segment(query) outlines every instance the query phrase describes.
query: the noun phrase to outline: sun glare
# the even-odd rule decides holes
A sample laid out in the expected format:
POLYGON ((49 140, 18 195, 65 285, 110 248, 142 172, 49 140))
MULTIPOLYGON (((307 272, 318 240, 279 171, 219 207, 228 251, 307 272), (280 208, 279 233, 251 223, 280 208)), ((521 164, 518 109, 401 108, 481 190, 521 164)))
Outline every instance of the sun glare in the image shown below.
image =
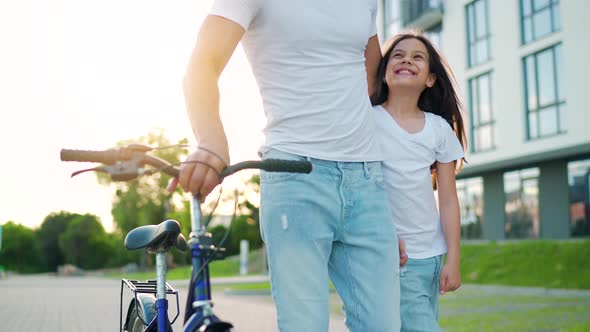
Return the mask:
MULTIPOLYGON (((5 180, 0 190, 0 224, 11 220, 29 227, 37 227, 48 213, 62 211, 97 214, 108 231, 112 229, 111 205, 112 191, 100 186, 93 175, 88 174, 72 179, 68 178, 71 172, 90 165, 59 162, 60 148, 101 149, 112 147, 119 141, 146 135, 152 128, 164 128, 168 138, 175 141, 185 137, 194 142, 186 114, 181 86, 182 77, 200 25, 211 5, 211 1, 176 0, 171 2, 130 0, 120 1, 61 0, 55 1, 24 0, 0 2, 0 41, 3 45, 0 66, 0 142, 3 155, 0 171, 5 180)), ((220 80, 221 100, 221 115, 229 138, 232 162, 256 158, 256 151, 262 139, 261 131, 264 121, 259 92, 240 45, 220 80)))

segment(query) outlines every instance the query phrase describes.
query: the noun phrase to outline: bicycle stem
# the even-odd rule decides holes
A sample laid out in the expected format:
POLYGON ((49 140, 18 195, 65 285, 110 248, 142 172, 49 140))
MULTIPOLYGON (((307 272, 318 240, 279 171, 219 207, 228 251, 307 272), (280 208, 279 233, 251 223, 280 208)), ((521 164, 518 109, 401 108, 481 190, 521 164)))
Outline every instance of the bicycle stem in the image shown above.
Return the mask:
POLYGON ((198 196, 192 195, 191 203, 190 207, 191 209, 191 232, 189 238, 189 245, 192 246, 196 242, 198 243, 199 236, 203 235, 206 231, 202 222, 202 213, 200 205, 201 201, 198 196))

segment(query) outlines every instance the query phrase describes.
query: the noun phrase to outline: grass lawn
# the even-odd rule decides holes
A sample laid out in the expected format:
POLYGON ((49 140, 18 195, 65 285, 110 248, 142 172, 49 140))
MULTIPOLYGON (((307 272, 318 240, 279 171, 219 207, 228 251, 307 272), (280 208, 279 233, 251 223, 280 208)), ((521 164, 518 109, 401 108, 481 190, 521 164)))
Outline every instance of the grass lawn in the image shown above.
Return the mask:
MULTIPOLYGON (((590 254, 590 240, 565 241, 533 240, 523 241, 488 242, 483 244, 462 244, 461 249, 461 270, 463 283, 552 288, 590 289, 590 254)), ((234 256, 221 261, 216 261, 210 264, 210 272, 212 277, 234 276, 239 274, 239 259, 234 256)), ((262 256, 259 250, 251 253, 249 257, 251 274, 259 274, 262 269, 262 256)), ((185 266, 169 270, 168 280, 186 279, 190 278, 190 266, 185 266)), ((124 274, 126 278, 140 280, 154 278, 155 270, 147 273, 124 274)), ((106 276, 117 278, 121 277, 121 272, 111 272, 106 276)))
POLYGON ((466 283, 553 288, 590 289, 590 240, 586 240, 569 241, 534 240, 497 243, 493 242, 482 244, 465 244, 461 246, 461 267, 462 279, 466 283))
POLYGON ((510 288, 499 287, 495 290, 483 290, 473 285, 468 285, 455 292, 446 294, 440 298, 440 325, 446 331, 561 331, 590 331, 590 295, 581 296, 575 295, 528 295, 515 292, 510 288))
MULTIPOLYGON (((506 287, 499 287, 495 290, 485 289, 483 290, 475 285, 467 285, 456 292, 448 293, 440 298, 440 325, 443 331, 453 332, 494 331, 516 332, 527 331, 554 331, 573 332, 590 331, 590 295, 581 296, 573 295, 533 295, 521 294, 506 287)), ((219 290, 226 290, 230 294, 234 292, 243 295, 250 291, 258 296, 262 290, 270 293, 270 283, 257 283, 255 284, 242 284, 220 285, 213 288, 219 290)), ((342 303, 337 294, 333 293, 330 303, 331 312, 335 315, 342 315, 341 310, 342 303)))

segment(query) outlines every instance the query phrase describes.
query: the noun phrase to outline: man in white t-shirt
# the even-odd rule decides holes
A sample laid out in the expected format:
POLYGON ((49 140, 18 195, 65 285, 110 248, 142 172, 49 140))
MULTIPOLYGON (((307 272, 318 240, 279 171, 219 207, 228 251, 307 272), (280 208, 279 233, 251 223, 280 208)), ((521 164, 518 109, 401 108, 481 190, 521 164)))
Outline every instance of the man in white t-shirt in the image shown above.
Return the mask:
POLYGON ((219 115, 219 99, 218 78, 237 45, 241 41, 260 89, 267 122, 264 130, 265 141, 260 150, 262 158, 309 160, 314 166, 311 174, 261 173, 261 232, 267 247, 273 298, 276 304, 278 324, 281 331, 328 331, 330 279, 341 297, 348 328, 352 331, 399 331, 399 260, 395 230, 385 193, 381 168, 382 152, 373 134, 375 126, 367 91, 381 56, 376 30, 377 0, 216 0, 200 31, 197 44, 190 60, 185 81, 185 93, 190 121, 200 148, 187 158, 200 163, 184 163, 178 180, 185 190, 205 197, 218 183, 217 173, 229 162, 227 141, 219 115))

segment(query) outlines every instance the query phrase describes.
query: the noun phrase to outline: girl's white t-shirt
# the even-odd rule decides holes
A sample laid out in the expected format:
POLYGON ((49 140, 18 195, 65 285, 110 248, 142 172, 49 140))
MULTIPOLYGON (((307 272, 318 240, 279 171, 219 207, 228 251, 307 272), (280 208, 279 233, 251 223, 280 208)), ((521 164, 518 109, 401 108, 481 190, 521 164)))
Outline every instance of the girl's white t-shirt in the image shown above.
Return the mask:
POLYGON ((383 171, 385 183, 398 236, 405 240, 407 253, 409 258, 419 259, 432 257, 446 253, 447 249, 441 225, 431 180, 430 166, 436 161, 446 163, 461 159, 464 155, 463 148, 451 127, 442 117, 425 111, 425 123, 423 129, 416 133, 409 133, 399 125, 391 115, 381 106, 375 106, 373 112, 378 129, 376 134, 383 150, 385 157, 383 171))
POLYGON ((372 119, 365 65, 365 52, 368 40, 376 34, 376 17, 378 5, 376 0, 215 0, 210 14, 223 17, 240 24, 246 31, 241 42, 261 92, 266 121, 262 152, 272 148, 295 154, 336 161, 373 161, 382 160, 382 154, 373 135, 375 128, 372 119))

